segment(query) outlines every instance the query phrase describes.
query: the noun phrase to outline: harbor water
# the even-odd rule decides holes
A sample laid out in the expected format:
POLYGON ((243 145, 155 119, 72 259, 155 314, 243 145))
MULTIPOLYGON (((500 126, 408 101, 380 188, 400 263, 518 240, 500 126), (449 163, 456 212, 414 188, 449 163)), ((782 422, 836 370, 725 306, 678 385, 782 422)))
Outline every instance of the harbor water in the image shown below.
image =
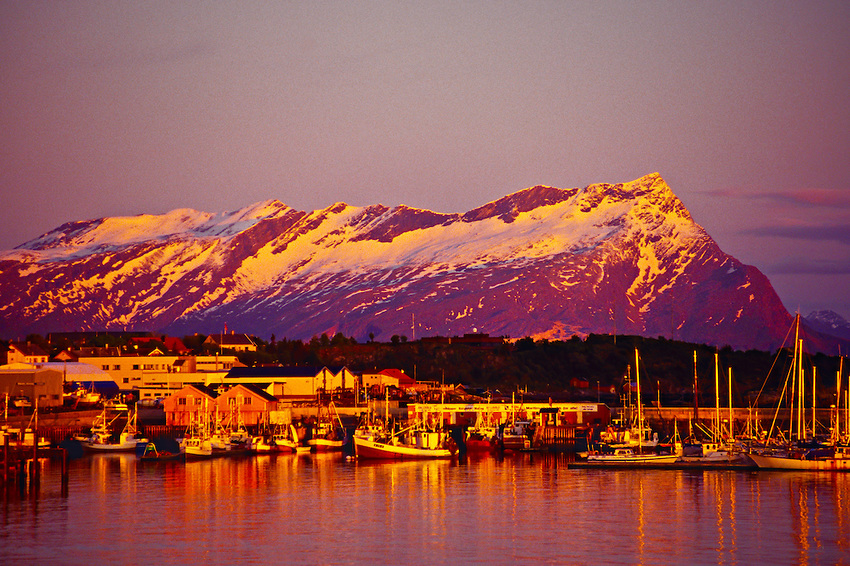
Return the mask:
POLYGON ((0 564, 362 564, 550 563, 555 564, 850 564, 850 474, 714 470, 570 469, 564 456, 526 454, 502 458, 487 456, 457 460, 385 462, 347 460, 337 454, 265 456, 185 462, 141 462, 132 454, 87 456, 70 462, 68 488, 63 490, 58 462, 43 460, 39 486, 31 492, 3 491, 0 515, 0 564))

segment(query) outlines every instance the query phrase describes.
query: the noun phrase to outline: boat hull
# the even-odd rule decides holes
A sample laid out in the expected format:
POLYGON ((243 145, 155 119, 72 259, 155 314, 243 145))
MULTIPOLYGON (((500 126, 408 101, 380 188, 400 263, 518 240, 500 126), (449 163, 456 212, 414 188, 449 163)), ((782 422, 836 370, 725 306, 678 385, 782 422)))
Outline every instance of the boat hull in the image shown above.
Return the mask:
POLYGON ((342 440, 333 440, 321 438, 315 438, 308 441, 308 445, 314 448, 317 452, 326 451, 339 451, 343 449, 344 441, 342 440))
POLYGON ((354 441, 357 458, 385 459, 421 459, 450 458, 454 455, 451 450, 444 448, 422 448, 400 444, 391 444, 365 438, 355 437, 354 441))
POLYGON ((137 441, 111 444, 89 443, 83 443, 84 449, 96 452, 135 452, 138 442, 137 441))
POLYGON ((755 454, 749 454, 749 456, 760 469, 789 470, 832 471, 850 472, 850 458, 834 458, 814 459, 810 460, 778 456, 771 456, 755 454))
POLYGON ((671 464, 677 461, 678 456, 674 454, 664 455, 653 454, 609 455, 597 454, 599 455, 589 455, 586 462, 596 464, 627 465, 644 465, 671 464))

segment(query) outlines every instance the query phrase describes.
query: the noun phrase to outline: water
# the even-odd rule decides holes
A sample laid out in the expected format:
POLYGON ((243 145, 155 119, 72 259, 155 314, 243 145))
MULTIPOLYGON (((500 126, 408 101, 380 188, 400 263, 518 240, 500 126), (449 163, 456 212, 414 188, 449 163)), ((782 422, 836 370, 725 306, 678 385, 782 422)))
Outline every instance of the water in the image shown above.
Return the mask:
POLYGON ((287 455, 177 463, 141 463, 132 455, 96 455, 72 461, 67 495, 62 493, 58 462, 44 462, 39 493, 20 497, 17 492, 3 494, 0 515, 0 564, 186 564, 199 563, 290 564, 455 564, 459 563, 650 564, 850 564, 850 474, 771 472, 652 470, 572 470, 563 458, 537 455, 501 459, 485 457, 465 461, 387 462, 347 462, 337 454, 302 456, 287 455))

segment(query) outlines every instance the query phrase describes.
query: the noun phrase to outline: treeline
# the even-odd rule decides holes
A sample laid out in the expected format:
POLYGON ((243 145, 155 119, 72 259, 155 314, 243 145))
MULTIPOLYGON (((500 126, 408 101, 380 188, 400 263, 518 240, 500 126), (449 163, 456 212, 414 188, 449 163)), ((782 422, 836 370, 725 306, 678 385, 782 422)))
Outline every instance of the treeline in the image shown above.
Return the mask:
MULTIPOLYGON (((636 378, 635 349, 639 353, 642 394, 660 398, 664 405, 693 404, 694 377, 696 372, 700 406, 713 406, 715 402, 715 353, 717 357, 718 382, 723 406, 728 405, 728 375, 731 368, 733 404, 737 407, 774 405, 789 373, 792 357, 791 352, 738 351, 664 339, 631 336, 590 335, 586 339, 552 340, 520 339, 512 343, 474 344, 429 340, 408 341, 404 336, 393 336, 390 342, 358 342, 341 334, 330 337, 324 334, 309 341, 252 337, 258 348, 256 352, 233 353, 246 365, 285 365, 345 366, 356 373, 392 368, 400 369, 417 380, 437 383, 456 384, 507 397, 516 392, 560 399, 599 399, 608 402, 617 402, 636 378)), ((839 358, 819 354, 805 358, 807 402, 811 394, 812 366, 817 368, 818 405, 823 408, 835 403, 835 387, 839 358)), ((183 344, 195 354, 212 354, 222 350, 203 343, 207 336, 196 334, 182 338, 183 344)), ((129 338, 118 334, 100 334, 86 340, 86 345, 127 347, 129 338)), ((64 348, 81 346, 32 335, 26 339, 39 345, 52 357, 64 348)), ((168 354, 162 339, 146 343, 168 354)))

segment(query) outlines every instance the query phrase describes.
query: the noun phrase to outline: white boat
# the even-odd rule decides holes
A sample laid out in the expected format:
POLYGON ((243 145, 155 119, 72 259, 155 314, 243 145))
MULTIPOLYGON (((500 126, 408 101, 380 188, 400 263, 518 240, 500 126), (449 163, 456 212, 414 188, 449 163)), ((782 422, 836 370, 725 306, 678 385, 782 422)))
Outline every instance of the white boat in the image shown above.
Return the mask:
MULTIPOLYGON (((279 452, 285 452, 292 453, 297 452, 301 445, 298 439, 298 435, 297 430, 293 424, 287 425, 279 425, 276 429, 274 433, 269 436, 262 436, 254 437, 251 441, 250 447, 252 451, 264 453, 279 452)), ((308 452, 310 450, 310 446, 306 446, 308 452)))
POLYGON ((98 452, 123 452, 134 451, 139 443, 147 443, 147 439, 139 437, 136 425, 137 413, 130 410, 126 404, 122 403, 109 402, 104 405, 104 411, 96 418, 91 431, 91 436, 81 442, 85 449, 98 452), (116 440, 113 433, 113 424, 122 419, 126 419, 125 425, 116 440))
POLYGON ((428 430, 421 426, 416 425, 395 433, 373 434, 362 434, 354 436, 355 451, 358 458, 391 459, 419 459, 450 458, 456 454, 457 446, 446 431, 428 430))
POLYGON ((838 446, 838 447, 805 451, 792 451, 776 454, 765 454, 751 453, 747 456, 753 460, 758 467, 764 469, 787 470, 834 471, 841 471, 850 472, 850 447, 838 446))
POLYGON ((320 415, 319 420, 314 428, 312 432, 312 436, 306 443, 316 451, 335 451, 342 450, 345 443, 346 437, 345 429, 332 401, 328 410, 328 415, 324 418, 320 415), (333 415, 330 414, 332 409, 333 415))
MULTIPOLYGON (((840 408, 841 376, 843 365, 843 357, 839 369, 836 390, 840 405, 836 406, 836 420, 831 432, 830 446, 817 446, 814 442, 817 425, 815 414, 815 368, 812 368, 812 420, 807 424, 804 417, 804 399, 803 340, 800 336, 800 313, 795 316, 795 341, 794 356, 791 370, 788 374, 783 392, 787 389, 792 392, 789 396, 789 425, 788 438, 795 440, 782 449, 761 451, 753 450, 747 455, 759 468, 783 470, 850 471, 850 447, 841 441, 839 412, 840 408)), ((773 424, 767 438, 769 442, 773 431, 773 424)), ((781 395, 776 414, 782 401, 781 395)))
POLYGON ((531 440, 527 433, 527 428, 531 423, 524 421, 516 421, 505 424, 498 437, 502 449, 506 451, 514 451, 529 450, 531 447, 531 440))
POLYGON ((192 436, 184 439, 184 441, 181 448, 185 454, 186 458, 202 458, 211 457, 213 454, 212 444, 209 438, 205 438, 202 436, 192 436))
POLYGON ((675 454, 637 453, 631 448, 618 448, 613 453, 607 454, 589 454, 587 457, 587 463, 612 464, 626 464, 630 465, 651 464, 660 464, 676 462, 678 456, 675 454))

